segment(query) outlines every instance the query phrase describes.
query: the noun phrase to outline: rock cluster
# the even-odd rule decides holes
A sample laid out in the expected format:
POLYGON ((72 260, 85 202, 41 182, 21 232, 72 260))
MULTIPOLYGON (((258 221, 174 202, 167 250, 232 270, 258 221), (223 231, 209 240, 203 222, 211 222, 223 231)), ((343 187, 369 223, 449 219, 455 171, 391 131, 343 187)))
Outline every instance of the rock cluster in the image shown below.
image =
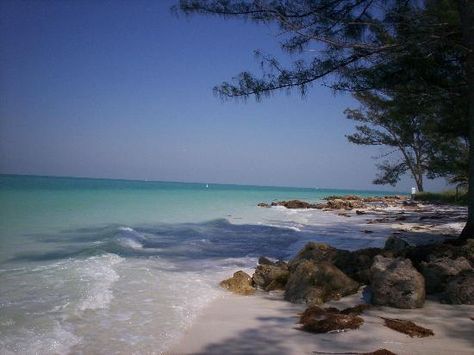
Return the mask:
MULTIPOLYGON (((373 205, 375 204, 385 206, 408 205, 407 197, 403 196, 394 196, 372 197, 363 198, 355 195, 348 195, 344 196, 330 196, 325 198, 326 203, 311 203, 299 200, 279 201, 275 201, 270 204, 262 202, 257 205, 260 207, 282 206, 291 209, 308 209, 313 208, 313 209, 336 210, 349 210, 368 207, 368 205, 373 205)), ((363 211, 358 211, 359 215, 363 213, 363 211)))
POLYGON ((275 262, 262 256, 252 277, 241 271, 235 273, 233 277, 222 282, 220 285, 238 294, 253 294, 257 288, 264 291, 283 290, 285 300, 296 303, 304 303, 310 306, 320 305, 330 300, 336 300, 342 297, 356 293, 361 285, 371 286, 372 304, 405 309, 424 307, 425 294, 438 293, 444 302, 455 304, 474 304, 474 240, 467 240, 464 244, 448 243, 417 246, 412 246, 399 238, 393 237, 388 239, 384 248, 370 248, 353 251, 340 250, 325 244, 310 242, 293 258, 288 263, 281 261, 275 262))

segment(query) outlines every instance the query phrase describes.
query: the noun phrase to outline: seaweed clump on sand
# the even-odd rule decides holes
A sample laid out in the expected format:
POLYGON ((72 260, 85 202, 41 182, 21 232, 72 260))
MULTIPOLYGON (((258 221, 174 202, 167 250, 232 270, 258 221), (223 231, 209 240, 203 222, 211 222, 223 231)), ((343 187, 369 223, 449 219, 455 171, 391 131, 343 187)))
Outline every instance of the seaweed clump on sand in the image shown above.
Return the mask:
POLYGON ((301 314, 299 323, 302 324, 301 330, 316 333, 338 332, 353 329, 357 329, 365 322, 362 318, 352 313, 344 314, 335 308, 328 308, 324 309, 317 306, 312 306, 308 308, 301 314))
POLYGON ((424 337, 433 336, 434 332, 430 329, 419 326, 412 322, 407 320, 396 319, 384 318, 382 317, 387 327, 394 330, 408 335, 411 337, 424 337))
POLYGON ((314 350, 313 354, 320 354, 329 355, 327 354, 336 355, 396 355, 396 354, 388 350, 383 348, 384 349, 379 349, 372 352, 366 352, 362 353, 356 352, 345 352, 341 353, 341 352, 332 353, 315 351, 314 350))

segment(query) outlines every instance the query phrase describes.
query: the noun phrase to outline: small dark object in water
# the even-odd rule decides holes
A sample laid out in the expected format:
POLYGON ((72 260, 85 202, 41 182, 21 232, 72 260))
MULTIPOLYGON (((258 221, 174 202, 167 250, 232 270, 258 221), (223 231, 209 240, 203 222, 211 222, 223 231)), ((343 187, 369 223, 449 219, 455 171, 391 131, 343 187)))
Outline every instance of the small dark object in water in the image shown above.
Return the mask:
POLYGON ((357 215, 362 215, 366 214, 366 212, 361 210, 357 210, 355 211, 357 215))
POLYGON ((398 319, 394 319, 386 318, 382 317, 387 327, 394 330, 408 335, 411 337, 422 337, 433 336, 434 334, 431 329, 421 327, 410 321, 398 319))
POLYGON ((370 230, 363 230, 363 232, 369 234, 374 232, 370 230))

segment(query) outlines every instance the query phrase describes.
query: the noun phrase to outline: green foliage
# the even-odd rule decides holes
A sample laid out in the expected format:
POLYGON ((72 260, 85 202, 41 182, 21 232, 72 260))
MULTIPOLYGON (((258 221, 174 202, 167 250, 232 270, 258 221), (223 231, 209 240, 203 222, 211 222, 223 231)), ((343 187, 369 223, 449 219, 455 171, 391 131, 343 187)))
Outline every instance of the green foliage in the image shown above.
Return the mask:
POLYGON ((466 190, 460 189, 457 194, 455 190, 451 190, 438 193, 428 192, 421 192, 417 193, 414 197, 416 201, 431 203, 442 203, 446 204, 467 205, 468 203, 468 195, 466 190))

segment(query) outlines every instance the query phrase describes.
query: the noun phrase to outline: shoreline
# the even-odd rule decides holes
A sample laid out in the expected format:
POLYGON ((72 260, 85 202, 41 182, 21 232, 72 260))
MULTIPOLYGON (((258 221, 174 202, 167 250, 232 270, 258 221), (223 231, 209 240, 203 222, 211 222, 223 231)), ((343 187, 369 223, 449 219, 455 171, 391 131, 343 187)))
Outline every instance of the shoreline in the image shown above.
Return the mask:
MULTIPOLYGON (((369 353, 383 348, 398 354, 471 354, 474 347, 474 320, 474 306, 441 304, 435 297, 428 297, 423 308, 415 309, 401 309, 378 306, 372 308, 362 314, 365 322, 360 329, 350 331, 315 334, 298 330, 298 314, 304 311, 306 305, 283 301, 283 291, 273 291, 269 293, 258 291, 254 295, 244 296, 228 293, 211 302, 194 320, 181 337, 163 354, 304 354, 369 353), (410 320, 421 326, 432 329, 435 335, 427 338, 413 338, 390 329, 384 326, 382 316, 410 320)), ((417 204, 417 207, 376 207, 360 208, 343 212, 336 210, 319 212, 350 218, 353 222, 352 229, 359 234, 361 226, 376 230, 383 225, 383 232, 392 231, 386 235, 401 237, 410 243, 419 244, 438 242, 453 236, 462 226, 462 220, 465 210, 461 207, 442 205, 425 205, 417 204)), ((326 302, 323 307, 344 308, 367 302, 367 286, 363 286, 357 294, 345 297, 339 300, 326 302)))

